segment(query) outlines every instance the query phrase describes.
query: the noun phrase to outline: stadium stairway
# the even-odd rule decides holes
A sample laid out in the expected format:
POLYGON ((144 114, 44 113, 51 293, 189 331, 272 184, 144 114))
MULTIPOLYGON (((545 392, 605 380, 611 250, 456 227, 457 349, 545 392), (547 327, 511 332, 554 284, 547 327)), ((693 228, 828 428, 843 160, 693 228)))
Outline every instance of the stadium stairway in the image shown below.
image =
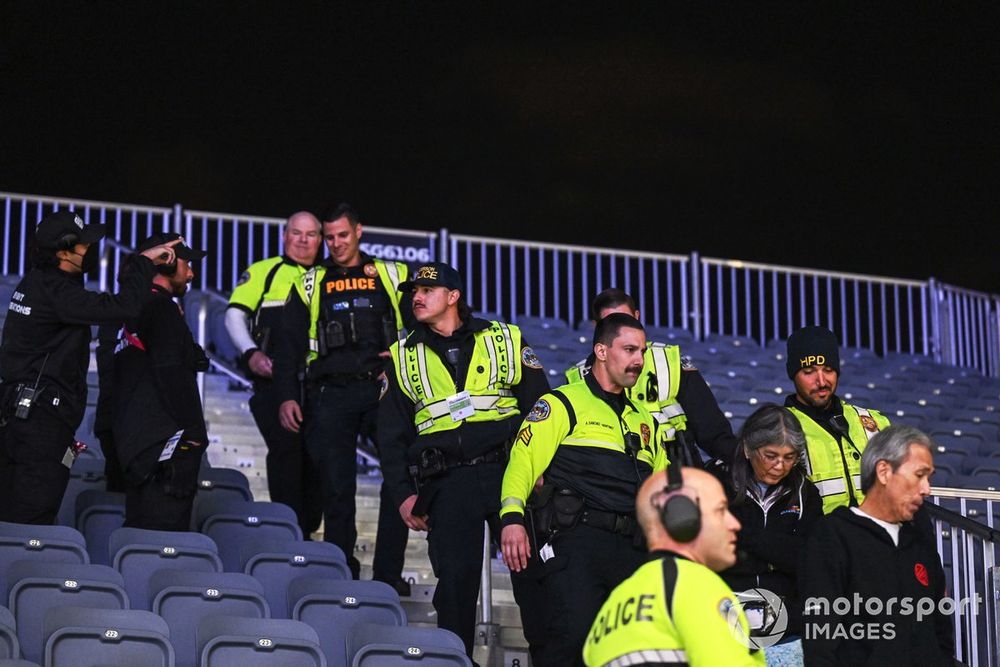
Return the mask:
MULTIPOLYGON (((249 391, 233 384, 224 374, 205 374, 206 398, 205 415, 209 425, 210 443, 207 453, 211 466, 237 469, 248 477, 256 501, 269 501, 265 465, 266 447, 256 427, 248 407, 249 391)), ((493 622, 499 626, 499 641, 502 651, 488 652, 485 646, 477 646, 475 657, 480 665, 500 665, 512 664, 529 665, 518 609, 512 595, 509 572, 503 562, 494 557, 491 561, 493 584, 493 622)), ((401 598, 411 626, 436 626, 436 617, 431 602, 436 582, 427 554, 426 534, 410 531, 403 576, 412 583, 412 596, 401 598)), ((362 579, 370 579, 376 535, 381 477, 377 469, 365 470, 366 466, 359 464, 357 503, 358 540, 355 554, 362 566, 362 579)), ((322 539, 322 527, 313 539, 322 539)))

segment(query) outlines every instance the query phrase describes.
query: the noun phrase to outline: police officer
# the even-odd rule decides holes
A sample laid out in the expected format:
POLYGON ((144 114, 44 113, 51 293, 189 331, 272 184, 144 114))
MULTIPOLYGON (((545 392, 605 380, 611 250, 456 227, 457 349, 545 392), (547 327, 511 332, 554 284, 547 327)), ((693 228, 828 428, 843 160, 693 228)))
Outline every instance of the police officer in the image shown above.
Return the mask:
POLYGON ((869 439, 877 432, 889 426, 889 421, 877 411, 850 405, 836 395, 840 371, 839 351, 836 337, 832 331, 818 326, 811 326, 794 331, 787 341, 786 369, 795 386, 795 394, 786 397, 785 406, 799 421, 806 435, 806 465, 808 477, 817 487, 823 500, 823 510, 826 515, 839 506, 857 507, 864 499, 860 481, 861 457, 869 439))
POLYGON ((483 554, 484 520, 497 526, 501 483, 507 448, 528 408, 549 388, 542 366, 516 326, 474 318, 462 297, 462 283, 457 271, 442 262, 420 266, 413 279, 399 286, 401 290, 412 291, 414 314, 418 323, 404 342, 394 344, 391 350, 393 368, 380 406, 378 426, 386 483, 395 506, 411 530, 428 530, 429 556, 438 581, 433 600, 439 626, 457 633, 471 657, 483 554))
MULTIPOLYGON (((713 457, 728 462, 732 459, 736 444, 731 425, 722 412, 715 398, 703 377, 688 357, 682 357, 679 346, 648 342, 644 357, 643 373, 634 387, 627 389, 629 399, 643 405, 658 422, 661 441, 673 441, 675 430, 685 430, 688 444, 696 444, 713 457)), ((595 322, 614 312, 626 313, 640 320, 640 313, 631 297, 621 289, 609 288, 598 294, 592 303, 592 316, 595 322)), ((593 353, 566 371, 568 382, 579 381, 589 373, 594 361, 593 353)), ((696 450, 685 452, 688 463, 701 467, 701 460, 696 450)))
POLYGON ((0 398, 0 520, 24 523, 48 524, 54 522, 76 454, 74 435, 85 413, 91 325, 136 315, 148 294, 155 264, 172 262, 177 241, 145 250, 122 276, 117 296, 84 290, 83 277, 98 266, 98 242, 105 234, 104 224, 87 225, 73 211, 59 211, 44 218, 36 227, 34 266, 20 282, 11 299, 0 345, 0 398))
MULTIPOLYGON (((195 341, 175 298, 183 297, 195 275, 192 265, 206 254, 180 243, 175 246, 176 261, 159 267, 153 281, 152 294, 137 317, 125 319, 118 332, 113 361, 113 441, 125 482, 126 505, 125 526, 157 530, 181 531, 189 529, 200 463, 209 441, 196 379, 197 373, 208 370, 208 359, 195 341)), ((180 238, 176 233, 158 233, 138 245, 139 252, 180 238)))
MULTIPOLYGON (((276 348, 273 371, 280 404, 279 416, 282 426, 295 434, 301 429, 309 458, 320 470, 323 492, 324 539, 343 548, 355 579, 359 576, 360 564, 354 554, 357 532, 355 523, 356 465, 357 434, 370 431, 376 417, 383 373, 383 360, 391 343, 396 341, 405 327, 407 307, 402 307, 398 286, 407 278, 407 265, 373 258, 362 252, 359 245, 363 229, 357 214, 349 205, 340 205, 323 218, 323 235, 331 257, 328 263, 313 268, 296 281, 284 313, 285 322, 276 348), (296 375, 303 359, 307 360, 305 405, 300 407, 300 386, 296 375)), ((409 594, 409 586, 401 579, 407 531, 383 493, 372 576, 393 585, 402 594, 409 594)))
POLYGON ((593 335, 595 363, 582 382, 571 383, 542 396, 526 417, 516 439, 503 480, 501 517, 503 526, 501 542, 505 561, 514 572, 526 567, 530 558, 538 557, 544 562, 542 582, 550 605, 550 632, 539 665, 578 664, 587 630, 606 595, 637 568, 644 558, 634 514, 634 500, 640 484, 653 472, 666 468, 666 452, 656 439, 656 422, 641 404, 633 403, 624 392, 641 377, 646 340, 641 323, 630 315, 614 313, 598 321, 593 335), (525 525, 524 505, 538 478, 544 474, 544 484, 533 517, 538 553, 533 555, 525 525))
POLYGON ((251 412, 267 447, 266 465, 269 494, 272 501, 286 504, 296 512, 302 533, 307 537, 318 529, 322 515, 322 499, 319 492, 320 480, 315 466, 308 464, 301 436, 282 427, 278 415, 280 402, 273 380, 272 356, 283 310, 295 282, 316 264, 321 243, 322 225, 312 213, 301 211, 288 217, 283 234, 284 255, 254 262, 242 275, 230 297, 225 319, 226 328, 234 344, 240 352, 240 365, 253 382, 253 394, 249 402, 251 412))
POLYGON ((728 510, 727 500, 720 483, 705 471, 684 467, 680 481, 682 488, 669 492, 665 473, 655 473, 643 485, 636 500, 636 511, 650 551, 650 559, 613 590, 595 617, 583 650, 584 660, 588 667, 649 664, 700 667, 733 666, 765 666, 764 652, 750 648, 745 640, 749 629, 746 617, 734 593, 716 573, 734 564, 736 560, 736 534, 741 525, 728 510), (664 522, 662 511, 667 500, 679 494, 685 495, 695 509, 700 525, 694 538, 670 535, 670 517, 664 522))

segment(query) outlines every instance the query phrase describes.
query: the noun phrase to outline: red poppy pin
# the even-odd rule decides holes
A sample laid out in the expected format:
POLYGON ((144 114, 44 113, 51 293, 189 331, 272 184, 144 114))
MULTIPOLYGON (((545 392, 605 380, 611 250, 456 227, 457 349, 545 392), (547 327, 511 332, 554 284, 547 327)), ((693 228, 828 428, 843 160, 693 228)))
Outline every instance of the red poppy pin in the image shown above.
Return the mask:
POLYGON ((927 570, 925 566, 921 563, 916 563, 914 567, 914 573, 917 580, 925 587, 929 586, 929 578, 927 570))

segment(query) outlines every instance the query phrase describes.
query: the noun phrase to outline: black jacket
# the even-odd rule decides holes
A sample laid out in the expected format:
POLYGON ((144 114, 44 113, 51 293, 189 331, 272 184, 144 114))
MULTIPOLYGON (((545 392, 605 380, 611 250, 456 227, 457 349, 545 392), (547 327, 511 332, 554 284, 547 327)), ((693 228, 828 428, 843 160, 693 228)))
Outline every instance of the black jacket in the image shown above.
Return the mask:
POLYGON ((168 291, 154 285, 152 298, 143 308, 139 317, 125 321, 119 333, 114 356, 113 429, 115 445, 126 474, 132 479, 144 477, 155 464, 165 441, 180 431, 182 440, 207 445, 207 432, 196 380, 197 370, 207 370, 207 360, 202 349, 196 344, 179 308, 168 291))
POLYGON ((845 507, 839 507, 818 523, 807 542, 799 572, 799 587, 802 600, 821 598, 832 603, 838 598, 847 598, 853 607, 844 615, 831 610, 803 615, 806 626, 803 641, 806 665, 952 666, 954 651, 952 619, 936 611, 936 605, 946 593, 944 573, 935 546, 928 533, 917 523, 929 520, 922 511, 911 521, 901 525, 898 548, 883 527, 845 507), (917 600, 928 597, 935 605, 935 611, 918 621, 916 612, 917 600), (829 622, 830 636, 817 638, 819 627, 829 622), (899 613, 906 598, 912 601, 913 613, 899 613), (874 614, 866 610, 867 602, 876 599, 883 603, 880 611, 871 603, 874 614), (848 639, 833 639, 839 625, 847 632, 848 639), (897 600, 890 614, 886 611, 890 597, 897 600), (857 609, 853 608, 856 593, 862 600, 857 609), (851 638, 852 626, 863 638, 851 638))
POLYGON ((784 598, 790 613, 788 634, 801 634, 801 616, 795 612, 802 607, 798 601, 797 577, 800 557, 808 535, 822 517, 822 500, 814 484, 803 477, 797 484, 780 483, 769 488, 762 499, 755 483, 748 489, 742 502, 737 502, 731 479, 723 479, 732 514, 742 523, 738 538, 737 564, 719 574, 733 590, 738 592, 752 588, 764 588, 784 598))
MULTIPOLYGON (((465 422, 455 429, 418 437, 414 419, 414 405, 400 388, 390 359, 387 363, 386 374, 388 386, 380 401, 377 432, 383 473, 391 497, 397 506, 416 491, 407 469, 409 464, 417 460, 418 452, 425 447, 437 447, 456 459, 465 460, 475 458, 509 442, 515 435, 523 420, 539 397, 549 390, 548 380, 542 367, 532 368, 522 363, 521 381, 512 390, 517 400, 519 413, 494 422, 465 422)), ((472 318, 449 337, 444 338, 430 330, 425 324, 417 324, 407 340, 408 344, 425 343, 442 359, 454 378, 466 378, 474 346, 474 333, 490 327, 490 321, 472 318), (453 366, 447 362, 446 351, 453 347, 460 347, 458 363, 453 366)), ((522 350, 530 346, 522 339, 522 350)))
POLYGON ((85 290, 82 274, 71 274, 54 267, 37 267, 30 270, 17 286, 9 306, 0 347, 0 373, 5 383, 33 383, 39 378, 39 387, 46 394, 59 397, 58 412, 63 421, 74 430, 82 420, 87 398, 87 374, 92 334, 91 325, 135 316, 149 296, 149 284, 155 272, 153 263, 144 256, 136 255, 122 275, 118 295, 85 290))

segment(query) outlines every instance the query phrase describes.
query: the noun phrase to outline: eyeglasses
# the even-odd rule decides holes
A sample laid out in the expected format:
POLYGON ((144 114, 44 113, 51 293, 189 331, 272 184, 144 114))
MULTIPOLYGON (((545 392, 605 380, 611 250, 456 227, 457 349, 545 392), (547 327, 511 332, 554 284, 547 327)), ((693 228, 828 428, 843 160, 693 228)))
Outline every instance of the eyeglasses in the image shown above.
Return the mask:
POLYGON ((793 453, 781 455, 771 452, 766 452, 759 448, 756 453, 768 466, 772 466, 782 464, 785 466, 790 467, 794 466, 799 460, 799 454, 793 453))

